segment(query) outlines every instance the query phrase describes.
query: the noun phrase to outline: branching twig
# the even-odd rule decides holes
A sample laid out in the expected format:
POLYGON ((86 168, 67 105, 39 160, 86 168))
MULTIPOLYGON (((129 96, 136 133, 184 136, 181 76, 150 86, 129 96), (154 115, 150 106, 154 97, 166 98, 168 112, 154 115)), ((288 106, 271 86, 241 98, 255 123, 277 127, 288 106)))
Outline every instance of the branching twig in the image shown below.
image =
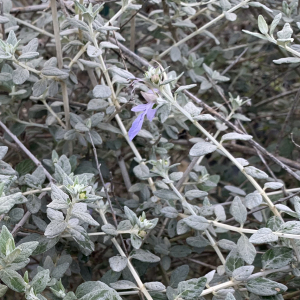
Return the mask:
POLYGON ((29 151, 15 135, 7 128, 5 124, 0 121, 0 126, 15 142, 18 146, 36 165, 37 166, 42 166, 44 172, 46 176, 50 182, 53 181, 53 177, 50 174, 43 166, 39 160, 29 151))
MULTIPOLYGON (((58 67, 61 69, 63 66, 63 60, 61 44, 60 37, 60 32, 58 22, 56 0, 51 0, 51 7, 53 22, 53 26, 55 38, 56 51, 57 55, 58 67)), ((68 97, 67 86, 65 82, 61 81, 62 94, 63 98, 64 108, 65 117, 65 121, 67 129, 71 128, 70 127, 70 116, 69 101, 68 97)))
MULTIPOLYGON (((97 168, 101 183, 103 187, 107 200, 109 204, 112 216, 116 227, 118 226, 118 224, 115 213, 113 209, 110 197, 105 183, 103 178, 98 159, 97 151, 94 144, 93 139, 89 131, 88 133, 90 138, 93 150, 95 160, 97 168)), ((126 249, 124 241, 121 235, 120 238, 122 242, 123 247, 126 253, 126 249)))

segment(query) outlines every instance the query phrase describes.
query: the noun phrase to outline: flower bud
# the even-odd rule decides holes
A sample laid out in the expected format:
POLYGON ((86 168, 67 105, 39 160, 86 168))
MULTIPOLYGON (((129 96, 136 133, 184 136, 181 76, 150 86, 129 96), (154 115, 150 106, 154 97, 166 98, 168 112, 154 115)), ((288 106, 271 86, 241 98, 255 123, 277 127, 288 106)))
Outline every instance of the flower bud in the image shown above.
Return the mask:
POLYGON ((151 76, 151 80, 154 84, 158 84, 160 80, 160 78, 158 74, 154 74, 151 76))
POLYGON ((143 230, 139 231, 138 235, 142 238, 144 238, 146 236, 147 232, 143 230))

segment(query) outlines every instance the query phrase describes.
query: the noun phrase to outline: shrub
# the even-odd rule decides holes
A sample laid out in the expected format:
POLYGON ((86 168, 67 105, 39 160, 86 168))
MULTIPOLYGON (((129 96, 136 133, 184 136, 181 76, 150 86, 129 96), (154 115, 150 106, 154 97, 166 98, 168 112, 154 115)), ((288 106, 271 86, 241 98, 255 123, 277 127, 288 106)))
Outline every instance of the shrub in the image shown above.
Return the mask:
POLYGON ((229 0, 194 2, 148 0, 141 3, 132 1, 89 3, 82 1, 64 1, 39 4, 23 1, 23 7, 12 7, 11 0, 3 0, 0 18, 2 37, 0 41, 0 106, 2 135, 0 139, 0 296, 4 299, 18 299, 110 300, 124 299, 171 300, 298 299, 300 280, 300 231, 299 164, 297 160, 297 143, 298 122, 293 120, 300 97, 297 75, 289 64, 300 63, 300 51, 294 33, 298 26, 298 1, 282 2, 272 1, 258 2, 229 0), (283 119, 271 116, 283 107, 287 110, 283 119), (265 62, 280 74, 272 78, 265 62), (280 79, 296 90, 286 91, 280 84, 280 79), (295 94, 293 101, 279 99, 295 94))

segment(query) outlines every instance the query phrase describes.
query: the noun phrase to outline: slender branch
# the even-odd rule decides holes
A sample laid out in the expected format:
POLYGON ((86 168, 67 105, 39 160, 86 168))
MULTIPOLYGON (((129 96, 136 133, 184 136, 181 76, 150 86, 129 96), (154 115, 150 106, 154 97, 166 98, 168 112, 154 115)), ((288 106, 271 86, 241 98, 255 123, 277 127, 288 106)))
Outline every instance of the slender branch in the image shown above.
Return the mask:
POLYGON ((15 151, 20 152, 20 149, 17 145, 6 140, 4 137, 0 136, 0 142, 5 145, 14 150, 15 151))
MULTIPOLYGON (((232 281, 233 280, 217 285, 216 285, 205 290, 201 293, 201 296, 204 296, 215 292, 219 290, 224 289, 231 287, 236 286, 244 282, 240 281, 232 281)), ((247 281, 260 277, 264 277, 270 274, 278 272, 288 272, 292 270, 293 269, 289 266, 286 266, 279 269, 275 269, 267 270, 250 275, 246 280, 247 281)))
MULTIPOLYGON (((223 145, 222 145, 212 136, 196 121, 195 121, 191 115, 180 106, 177 102, 173 102, 173 105, 191 121, 199 130, 201 132, 221 150, 234 164, 244 175, 251 183, 255 188, 258 192, 259 191, 267 203, 274 214, 275 216, 279 216, 280 218, 280 215, 273 203, 253 177, 246 173, 243 166, 225 149, 223 145)), ((170 98, 165 92, 164 94, 166 97, 170 98)))
POLYGON ((210 268, 214 270, 217 270, 217 267, 214 266, 198 260, 188 258, 190 259, 187 260, 197 264, 210 268))
MULTIPOLYGON (((255 155, 257 154, 256 149, 258 148, 253 149, 247 146, 240 145, 238 144, 224 143, 223 145, 225 148, 230 150, 239 152, 250 155, 255 155)), ((300 163, 296 162, 298 161, 293 161, 284 157, 280 156, 273 156, 277 159, 286 165, 296 169, 300 170, 300 163)), ((270 160, 270 157, 265 154, 260 152, 264 157, 270 160)))
POLYGON ((5 124, 0 121, 0 126, 15 142, 18 146, 36 165, 37 166, 41 166, 46 176, 50 182, 53 181, 53 177, 50 174, 43 166, 39 160, 28 150, 14 134, 7 128, 5 124))
POLYGON ((51 33, 47 31, 35 26, 30 23, 15 17, 14 19, 18 22, 17 23, 24 25, 40 33, 50 37, 51 38, 55 38, 55 36, 51 33))
POLYGON ((118 156, 118 164, 120 168, 121 172, 126 188, 129 193, 129 194, 132 199, 133 193, 129 192, 130 188, 132 185, 128 171, 126 167, 126 165, 123 157, 121 156, 122 155, 118 156))
MULTIPOLYGON (((192 100, 198 104, 205 109, 214 116, 216 117, 223 122, 229 127, 238 133, 243 134, 243 131, 242 131, 232 123, 228 121, 221 115, 216 111, 208 105, 198 98, 191 93, 185 90, 184 93, 192 100)), ((267 156, 270 159, 277 164, 283 169, 285 170, 291 175, 295 178, 300 181, 300 176, 293 171, 284 163, 272 154, 270 153, 263 147, 252 139, 247 141, 249 143, 255 147, 257 149, 263 154, 267 156)))
MULTIPOLYGON (((108 202, 110 207, 111 213, 113 217, 114 222, 116 227, 118 226, 118 224, 114 210, 112 206, 112 204, 107 188, 103 178, 98 159, 97 151, 94 144, 93 139, 91 135, 90 130, 88 133, 90 138, 93 150, 95 160, 98 172, 100 179, 102 185, 108 202)), ((121 239, 123 247, 126 253, 126 249, 124 241, 121 235, 121 239)))
MULTIPOLYGON (((173 49, 171 48, 177 47, 183 44, 192 38, 205 30, 218 21, 225 17, 225 13, 223 13, 211 21, 207 23, 203 26, 189 35, 174 44, 159 55, 159 59, 161 59, 173 49)), ((241 2, 226 12, 231 13, 248 3, 251 0, 245 0, 241 2)))
POLYGON ((290 90, 274 96, 261 101, 253 105, 254 107, 258 107, 267 103, 272 102, 277 99, 280 99, 286 96, 289 96, 290 95, 298 92, 299 88, 291 90, 290 90))
MULTIPOLYGON (((63 66, 63 60, 61 44, 60 38, 60 34, 58 20, 57 11, 56 0, 51 0, 51 7, 53 22, 53 26, 55 38, 56 52, 57 56, 58 66, 61 69, 63 66)), ((69 129, 70 127, 70 116, 69 101, 68 97, 67 86, 65 82, 61 81, 62 94, 63 98, 64 109, 65 117, 66 128, 69 129)))
MULTIPOLYGON (((138 274, 132 264, 130 260, 131 259, 127 259, 127 265, 129 269, 137 283, 140 290, 145 296, 148 300, 153 300, 153 299, 145 287, 138 274)), ((126 257, 127 257, 122 249, 114 237, 111 240, 114 245, 121 256, 126 257)), ((102 220, 104 224, 108 224, 107 220, 103 212, 104 211, 98 210, 99 213, 102 220)))
MULTIPOLYGON (((246 141, 260 151, 264 155, 269 159, 278 165, 292 176, 300 181, 300 176, 290 168, 287 164, 288 160, 282 157, 277 157, 272 154, 254 140, 246 141)), ((184 93, 186 96, 199 105, 211 114, 221 121, 230 128, 234 130, 235 132, 243 134, 243 132, 237 127, 214 109, 208 105, 200 99, 185 89, 184 93)), ((126 47, 120 43, 118 43, 121 50, 124 55, 129 61, 133 65, 142 71, 142 67, 147 67, 151 66, 148 61, 140 57, 131 51, 126 47)), ((111 42, 114 43, 114 39, 110 39, 111 42)), ((297 162, 294 163, 297 164, 297 162)))
MULTIPOLYGON (((24 196, 32 194, 40 193, 44 192, 51 191, 51 187, 47 187, 45 188, 39 189, 27 191, 22 193, 24 196)), ((65 186, 56 186, 61 189, 62 188, 65 186)))
POLYGON ((220 74, 222 75, 226 74, 241 58, 246 52, 247 52, 248 48, 245 48, 239 56, 220 74))
POLYGON ((48 4, 42 4, 40 5, 35 5, 20 7, 16 7, 11 9, 10 12, 11 14, 24 13, 40 11, 42 11, 50 7, 49 6, 48 4))
MULTIPOLYGON (((111 80, 105 63, 102 55, 98 56, 101 66, 101 68, 103 72, 106 82, 110 89, 112 94, 110 99, 109 100, 111 105, 113 105, 119 110, 121 106, 118 102, 116 94, 111 80)), ((145 164, 140 154, 135 145, 130 139, 128 135, 128 133, 118 113, 117 115, 116 113, 115 118, 122 133, 128 144, 132 150, 137 159, 141 164, 145 164)), ((152 190, 155 190, 155 186, 153 181, 151 177, 148 180, 150 186, 152 190)), ((99 47, 96 39, 97 33, 93 38, 93 42, 94 46, 98 49, 99 47)), ((93 33, 92 29, 91 27, 91 30, 93 33)))
POLYGON ((281 143, 283 137, 286 129, 286 127, 290 121, 291 118, 293 114, 295 109, 298 105, 300 98, 300 88, 299 88, 297 93, 294 99, 293 103, 290 108, 289 111, 289 112, 286 117, 284 123, 281 127, 281 128, 277 142, 275 150, 275 155, 279 153, 279 147, 281 143))
POLYGON ((66 126, 58 116, 48 104, 45 99, 41 99, 41 100, 48 110, 52 115, 53 116, 54 116, 58 123, 64 128, 66 128, 66 126))

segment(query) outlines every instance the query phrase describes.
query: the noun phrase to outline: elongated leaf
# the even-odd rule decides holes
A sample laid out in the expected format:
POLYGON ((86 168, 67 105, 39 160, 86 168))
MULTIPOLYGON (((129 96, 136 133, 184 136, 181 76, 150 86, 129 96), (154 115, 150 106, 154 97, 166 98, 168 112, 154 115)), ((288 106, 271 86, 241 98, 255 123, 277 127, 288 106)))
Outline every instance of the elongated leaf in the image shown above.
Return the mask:
POLYGON ((210 224, 209 223, 204 217, 200 216, 192 216, 185 218, 184 221, 188 226, 196 230, 198 230, 202 231, 208 228, 210 224))
POLYGON ((240 255, 244 260, 246 263, 251 264, 252 264, 255 258, 256 254, 256 250, 254 246, 253 245, 245 235, 241 235, 237 243, 237 248, 240 255))
POLYGON ((246 285, 247 290, 257 295, 262 296, 269 296, 276 295, 279 293, 285 292, 288 288, 284 285, 271 280, 266 278, 261 277, 259 278, 253 279, 248 281, 246 285))
POLYGON ((289 264, 293 259, 293 250, 289 248, 285 247, 275 247, 277 248, 270 249, 265 252, 262 257, 262 264, 264 269, 275 269, 283 267, 289 264))
POLYGON ((16 272, 16 271, 8 269, 4 269, 0 270, 0 277, 3 282, 11 289, 15 291, 20 293, 25 291, 26 285, 25 281, 24 280, 21 276, 21 275, 16 272))
POLYGON ((233 201, 230 207, 230 212, 234 219, 241 224, 244 224, 247 218, 247 210, 246 208, 241 201, 239 197, 236 196, 233 201))

